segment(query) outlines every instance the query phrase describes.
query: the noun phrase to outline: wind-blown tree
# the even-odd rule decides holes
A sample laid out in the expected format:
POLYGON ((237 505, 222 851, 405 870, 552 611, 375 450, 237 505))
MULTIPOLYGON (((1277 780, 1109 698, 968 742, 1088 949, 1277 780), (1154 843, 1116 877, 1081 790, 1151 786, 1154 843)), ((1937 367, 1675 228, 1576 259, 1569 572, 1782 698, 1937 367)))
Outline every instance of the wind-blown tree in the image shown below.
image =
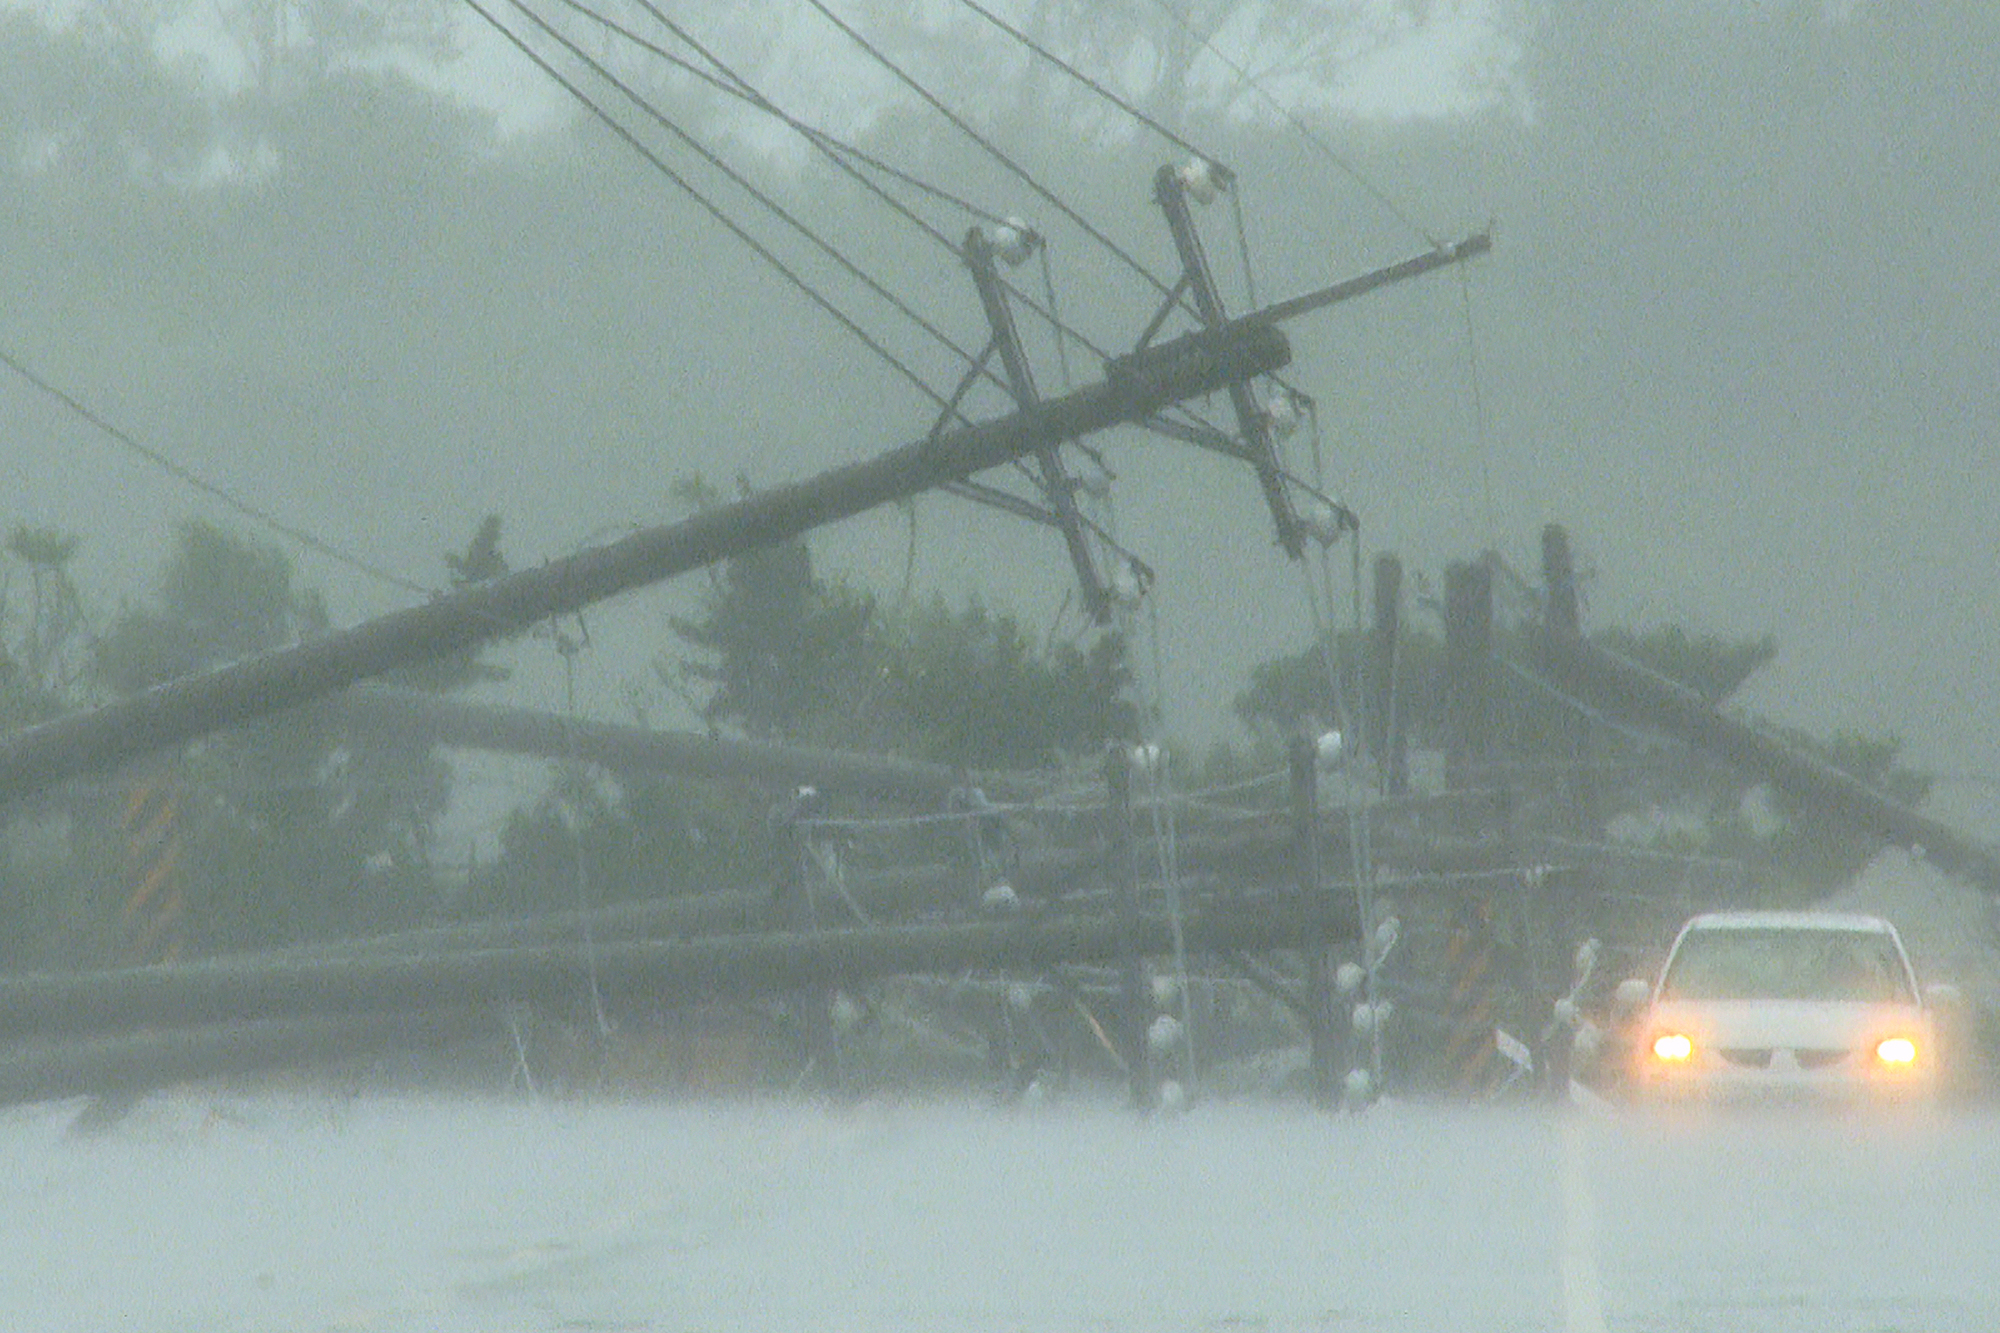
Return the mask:
POLYGON ((871 595, 815 578, 805 543, 795 542, 731 560, 695 615, 675 621, 676 632, 699 656, 678 663, 678 677, 712 686, 703 712, 712 725, 735 726, 758 738, 892 753, 971 767, 1039 768, 1137 732, 1137 710, 1125 696, 1131 683, 1122 637, 1105 633, 1087 648, 1064 642, 1039 647, 1013 615, 993 611, 976 599, 955 611, 941 598, 887 610, 871 595))
MULTIPOLYGON (((47 720, 86 702, 88 697, 89 640, 86 611, 69 567, 81 543, 77 536, 23 525, 12 530, 0 555, 0 734, 47 720)), ((79 816, 92 805, 87 795, 69 788, 18 802, 0 814, 0 922, 0 959, 31 966, 71 962, 99 924, 91 912, 78 910, 79 887, 92 877, 79 856, 79 816)))

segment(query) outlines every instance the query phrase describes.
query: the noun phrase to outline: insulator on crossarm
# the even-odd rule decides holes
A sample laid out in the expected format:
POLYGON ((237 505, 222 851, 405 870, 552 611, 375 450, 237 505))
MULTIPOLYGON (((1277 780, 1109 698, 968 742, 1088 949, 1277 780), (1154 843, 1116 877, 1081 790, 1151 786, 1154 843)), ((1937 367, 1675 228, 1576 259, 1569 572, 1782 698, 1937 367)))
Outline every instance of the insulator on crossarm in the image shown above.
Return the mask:
POLYGON ((1311 401, 1292 389, 1280 387, 1263 405, 1263 416, 1266 429, 1273 438, 1282 440, 1296 433, 1304 421, 1306 408, 1311 401))
POLYGON ((1145 595, 1145 585, 1128 562, 1116 566, 1111 570, 1108 580, 1108 592, 1115 603, 1128 609, 1138 607, 1145 595))
POLYGON ((1345 506, 1323 496, 1309 495, 1296 507, 1299 526, 1315 541, 1324 547, 1332 547, 1345 535, 1359 530, 1359 519, 1345 506))
POLYGON ((1188 197, 1202 205, 1210 204, 1223 192, 1229 189, 1233 181, 1233 173, 1203 158, 1194 158, 1177 169, 1175 174, 1188 197))
POLYGON ((989 227, 986 232, 987 244, 996 257, 1010 266, 1017 267, 1027 261, 1044 242, 1040 233, 1019 217, 1009 217, 1002 222, 989 227))

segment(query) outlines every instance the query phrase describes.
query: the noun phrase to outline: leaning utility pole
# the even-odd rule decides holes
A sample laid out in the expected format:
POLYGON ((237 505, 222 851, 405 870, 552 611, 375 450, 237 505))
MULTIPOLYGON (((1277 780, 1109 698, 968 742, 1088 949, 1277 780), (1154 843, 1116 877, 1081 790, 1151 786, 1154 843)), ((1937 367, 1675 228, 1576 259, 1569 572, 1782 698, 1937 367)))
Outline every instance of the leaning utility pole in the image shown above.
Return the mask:
POLYGON ((1901 805, 1857 779, 1746 722, 1727 715, 1689 689, 1596 645, 1555 620, 1544 628, 1537 665, 1542 675, 1571 697, 1624 721, 1645 723, 1766 782, 1807 808, 1858 832, 1916 851, 1937 867, 1973 880, 1990 892, 2000 892, 2000 851, 1943 823, 1901 805))
POLYGON ((102 708, 36 726, 0 742, 0 800, 13 798, 73 776, 303 703, 370 677, 489 641, 651 583, 800 536, 813 529, 1036 452, 1048 443, 1143 419, 1165 406, 1289 364, 1290 346, 1275 326, 1252 317, 1112 361, 1103 380, 1004 418, 930 436, 879 456, 771 490, 539 567, 479 583, 325 637, 161 686, 102 708))
MULTIPOLYGON (((1166 953, 1173 947, 1173 923, 1159 915, 1050 914, 1010 919, 766 933, 699 939, 548 944, 504 949, 213 960, 101 972, 0 975, 0 1044, 28 1037, 43 1040, 208 1024, 480 1008, 511 1002, 567 1005, 598 987, 606 995, 654 1006, 855 985, 883 975, 1031 969, 1166 953)), ((1195 911, 1183 920, 1188 948, 1218 952, 1299 947, 1300 909, 1286 896, 1253 905, 1195 911)), ((1319 942, 1357 938, 1358 923, 1348 899, 1323 917, 1319 942)))
POLYGON ((301 645, 174 681, 87 713, 56 719, 0 740, 0 802, 217 730, 282 711, 371 677, 475 646, 652 583, 784 541, 834 522, 1120 424, 1148 422, 1167 406, 1282 369, 1292 353, 1277 323, 1488 251, 1491 238, 1481 235, 1157 345, 1149 345, 1166 314, 1163 310, 1133 353, 1109 360, 1102 380, 1001 418, 949 431, 940 425, 924 438, 887 452, 554 562, 470 586, 301 645))

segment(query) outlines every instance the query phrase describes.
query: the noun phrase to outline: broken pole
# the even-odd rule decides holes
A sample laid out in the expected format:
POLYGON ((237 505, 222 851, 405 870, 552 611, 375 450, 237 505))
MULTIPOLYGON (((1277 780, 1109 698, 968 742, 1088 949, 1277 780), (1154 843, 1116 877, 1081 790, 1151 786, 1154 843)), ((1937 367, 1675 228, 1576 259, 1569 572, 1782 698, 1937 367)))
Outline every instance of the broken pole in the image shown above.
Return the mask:
POLYGON ((314 1017, 224 1023, 19 1046, 0 1053, 0 1106, 83 1095, 133 1095, 168 1084, 349 1060, 389 1051, 439 1047, 499 1029, 498 1019, 489 1009, 430 1014, 314 1017))
MULTIPOLYGON (((476 703, 425 693, 368 686, 342 693, 331 705, 350 732, 389 735, 425 744, 564 760, 581 759, 623 776, 663 774, 792 788, 807 784, 826 791, 941 805, 950 793, 966 784, 968 772, 956 766, 855 752, 796 747, 697 732, 660 730, 588 720, 524 708, 476 703)), ((999 802, 1032 801, 1056 783, 1056 776, 1021 772, 978 771, 969 780, 999 802)))
MULTIPOLYGON (((1241 454, 1255 468, 1273 519, 1279 544, 1293 560, 1304 557, 1304 533, 1294 508, 1272 440, 1269 415, 1243 380, 1230 383, 1228 393, 1237 425, 1241 454)), ((1183 267, 1184 284, 1204 325, 1214 327, 1225 323, 1224 311, 1188 202, 1188 186, 1179 169, 1170 164, 1162 166, 1155 175, 1155 200, 1163 212, 1183 267)), ((1233 180, 1223 180, 1222 188, 1233 188, 1233 180)), ((1211 173, 1221 169, 1204 164, 1211 173)))
POLYGON ((1478 786, 1485 781, 1491 745, 1491 691, 1492 591, 1490 566, 1483 562, 1455 562, 1447 567, 1445 579, 1445 666, 1447 705, 1446 786, 1455 789, 1478 786))
MULTIPOLYGON (((1565 707, 1558 710, 1557 733, 1563 765, 1556 778, 1556 827, 1567 837, 1581 841, 1594 841, 1601 831, 1596 806, 1590 719, 1578 710, 1565 707)), ((1550 999, 1569 990, 1575 950, 1586 930, 1583 894, 1587 884, 1581 871, 1541 876, 1529 886, 1544 911, 1545 943, 1542 965, 1550 999)), ((1544 623, 1547 639, 1569 642, 1580 638, 1580 608, 1570 536, 1562 525, 1549 522, 1541 533, 1541 566, 1544 594, 1544 623)))
POLYGON ((1374 625, 1370 648, 1369 717, 1367 740, 1381 776, 1381 792, 1387 797, 1401 797, 1408 793, 1407 741, 1398 698, 1398 668, 1400 660, 1400 622, 1403 569, 1400 559, 1390 553, 1377 556, 1373 568, 1373 599, 1374 625))
MULTIPOLYGON (((970 228, 963 244, 963 256, 975 281, 1012 396, 1022 413, 1033 414, 1041 402, 996 265, 996 249, 982 227, 970 228)), ((1059 454, 1060 440, 1050 440, 1035 450, 1042 490, 1052 517, 1064 537, 1086 611, 1094 622, 1104 626, 1111 621, 1111 599, 1096 567, 1075 499, 1075 483, 1066 470, 1059 454)))

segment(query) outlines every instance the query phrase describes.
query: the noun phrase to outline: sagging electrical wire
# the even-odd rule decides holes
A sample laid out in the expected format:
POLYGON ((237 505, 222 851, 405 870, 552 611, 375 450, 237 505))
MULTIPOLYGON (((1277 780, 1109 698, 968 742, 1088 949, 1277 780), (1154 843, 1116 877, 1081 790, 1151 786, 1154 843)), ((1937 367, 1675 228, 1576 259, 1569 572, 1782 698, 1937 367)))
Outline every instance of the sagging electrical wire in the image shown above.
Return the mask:
POLYGON ((1255 94, 1274 110, 1309 144, 1400 222, 1434 248, 1443 242, 1428 231, 1365 174, 1313 132, 1304 121, 1260 85, 1247 69, 1222 54, 1207 35, 1198 32, 1170 0, 1150 0, 1154 6, 1163 12, 1211 57, 1237 77, 1239 84, 1255 94))
MULTIPOLYGON (((661 174, 683 192, 796 289, 940 408, 948 404, 924 379, 732 218, 598 103, 477 0, 464 0, 465 5, 566 91, 661 174)), ((643 100, 608 73, 603 76, 634 102, 645 107, 643 100)), ((542 22, 516 0, 516 5, 540 26, 542 22)), ((602 67, 579 52, 580 58, 602 72, 602 67)))
MULTIPOLYGON (((637 2, 666 29, 712 65, 719 75, 710 73, 576 0, 559 0, 563 4, 651 54, 700 79, 712 87, 774 117, 801 135, 821 155, 955 257, 960 245, 855 167, 850 157, 954 205, 983 222, 1004 226, 1018 225, 890 165, 810 125, 780 108, 686 29, 648 0, 637 2)), ((1065 390, 1073 388, 1066 352, 1066 339, 1072 338, 1089 348, 1088 340, 1064 326, 1058 316, 1047 245, 1036 246, 1041 255, 1044 282, 1048 290, 1047 309, 1037 305, 1032 298, 1002 276, 1001 283, 1021 304, 1053 326, 1058 359, 1065 390)), ((981 367, 980 375, 991 384, 1010 390, 1009 384, 990 368, 981 367)), ((1100 359, 1109 361, 1109 353, 1098 351, 1100 359)))
POLYGON ((206 479, 139 440, 5 350, 0 350, 0 362, 42 393, 55 400, 102 435, 173 478, 298 545, 384 584, 425 598, 435 595, 436 590, 405 578, 291 524, 241 498, 229 489, 206 479))
POLYGON ((925 102, 988 155, 1022 181, 1163 296, 1179 297, 1177 292, 1132 255, 1035 178, 1033 174, 979 132, 847 22, 832 11, 823 0, 805 1, 874 61, 925 102))
MULTIPOLYGON (((859 266, 824 238, 715 154, 568 37, 533 11, 524 0, 510 0, 516 9, 639 108, 664 129, 726 177, 910 321, 971 366, 979 359, 859 266)), ((947 401, 930 389, 927 383, 896 361, 891 361, 942 407, 947 401)))
POLYGON ((1221 165, 1213 155, 1205 152, 1171 129, 1118 95, 1100 82, 1083 73, 1014 26, 1008 23, 976 0, 958 0, 967 8, 1047 62, 1054 65, 1082 85, 1179 149, 1205 162, 1221 165))
MULTIPOLYGON (((814 148, 947 251, 958 254, 958 244, 860 172, 846 159, 851 158, 942 199, 986 222, 1011 226, 1012 222, 892 166, 786 112, 679 23, 663 12, 652 0, 637 0, 643 10, 719 72, 712 74, 576 0, 560 0, 566 6, 706 84, 774 117, 803 136, 814 148)), ((1053 329, 1060 374, 1066 390, 1073 386, 1066 345, 1072 340, 1105 364, 1114 356, 1060 319, 1046 243, 1040 249, 1047 307, 1013 284, 1001 279, 1013 297, 1053 329)), ((1255 296, 1239 199, 1232 193, 1247 287, 1255 296)), ((1168 133, 1175 145, 1206 161, 1211 160, 1193 145, 1168 133)), ((1191 410, 1178 409, 1211 433, 1220 431, 1191 410)), ((985 370, 982 377, 1001 387, 1008 387, 994 373, 985 370)))
POLYGON ((708 71, 577 0, 560 0, 564 5, 719 92, 775 118, 805 138, 832 160, 851 159, 950 205, 983 222, 1002 225, 1006 219, 931 182, 910 173, 783 110, 649 0, 637 0, 641 8, 686 45, 692 48, 719 73, 708 71))

